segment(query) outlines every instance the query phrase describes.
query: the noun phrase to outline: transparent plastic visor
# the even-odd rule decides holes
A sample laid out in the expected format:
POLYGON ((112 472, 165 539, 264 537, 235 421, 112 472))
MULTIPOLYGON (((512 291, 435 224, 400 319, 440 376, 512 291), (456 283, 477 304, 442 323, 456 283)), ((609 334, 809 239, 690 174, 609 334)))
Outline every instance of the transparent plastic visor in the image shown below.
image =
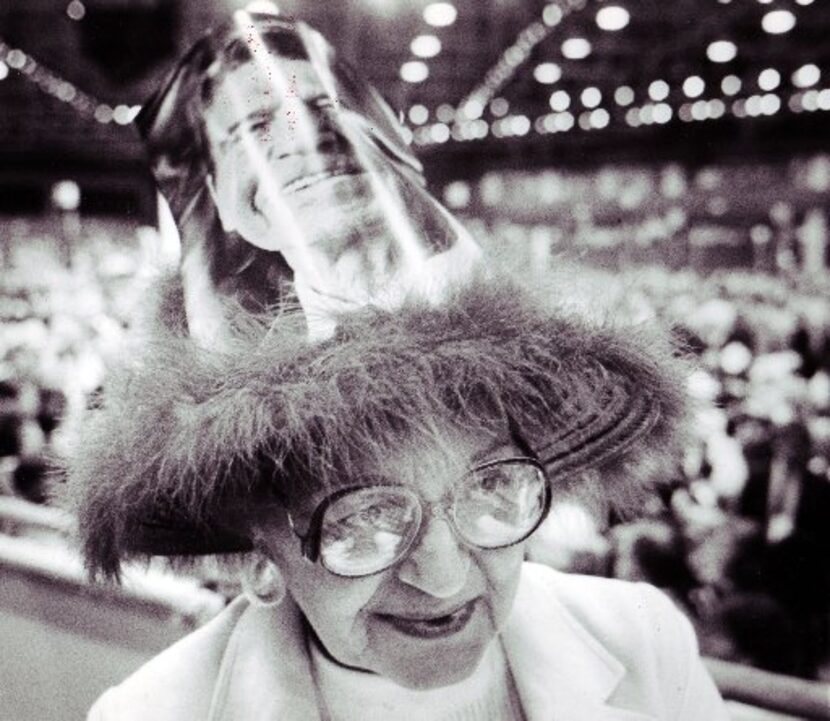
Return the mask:
POLYGON ((261 32, 244 11, 235 14, 240 38, 208 67, 199 94, 207 150, 206 198, 200 197, 178 221, 183 241, 183 262, 190 329, 208 337, 222 332, 220 325, 201 315, 216 316, 216 303, 200 294, 232 295, 255 308, 271 308, 280 296, 273 271, 277 255, 290 270, 294 289, 307 318, 311 337, 328 337, 340 312, 370 304, 393 308, 414 292, 436 300, 455 275, 470 268, 479 251, 457 221, 425 190, 419 162, 413 157, 393 113, 372 87, 358 80, 349 67, 335 61, 332 50, 317 32, 300 23, 288 30, 261 32), (204 233, 204 204, 212 205, 223 233, 218 236, 204 233), (216 240, 234 245, 232 254, 214 245, 216 240))

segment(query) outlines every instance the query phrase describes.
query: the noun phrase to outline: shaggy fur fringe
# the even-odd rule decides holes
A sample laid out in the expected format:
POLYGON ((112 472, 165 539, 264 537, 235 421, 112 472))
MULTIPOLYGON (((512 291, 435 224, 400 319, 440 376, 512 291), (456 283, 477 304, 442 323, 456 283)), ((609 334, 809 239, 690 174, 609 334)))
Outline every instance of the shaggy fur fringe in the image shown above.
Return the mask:
POLYGON ((117 578, 121 562, 157 553, 186 556, 212 550, 245 551, 248 542, 243 520, 268 493, 290 495, 310 485, 339 485, 405 438, 440 439, 447 423, 473 433, 496 434, 509 417, 550 468, 556 494, 582 484, 614 506, 625 507, 635 500, 646 468, 658 468, 674 448, 672 441, 684 413, 683 366, 663 340, 640 329, 614 329, 608 321, 588 321, 556 301, 549 284, 531 289, 526 279, 486 277, 460 290, 438 309, 415 301, 396 313, 369 309, 343 318, 333 339, 309 345, 302 314, 283 312, 267 330, 245 318, 233 348, 210 352, 187 338, 181 288, 175 278, 160 281, 153 319, 136 340, 128 360, 111 372, 101 408, 89 413, 69 472, 66 499, 77 515, 80 537, 91 572, 117 578))

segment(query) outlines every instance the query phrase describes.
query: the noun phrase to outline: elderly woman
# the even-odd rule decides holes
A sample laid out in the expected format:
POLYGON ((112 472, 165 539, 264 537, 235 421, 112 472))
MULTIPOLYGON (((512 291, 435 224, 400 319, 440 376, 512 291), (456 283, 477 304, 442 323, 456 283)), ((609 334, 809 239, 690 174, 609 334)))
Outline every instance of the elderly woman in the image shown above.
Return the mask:
POLYGON ((682 412, 679 375, 670 354, 658 354, 654 339, 587 321, 555 302, 552 291, 500 271, 425 190, 420 168, 386 104, 339 61, 321 36, 306 26, 271 16, 237 13, 233 22, 201 39, 138 118, 157 176, 182 232, 180 272, 158 284, 155 303, 130 359, 112 374, 102 408, 92 412, 69 481, 90 569, 116 578, 123 560, 162 555, 180 564, 207 554, 223 554, 241 573, 246 592, 211 622, 163 653, 94 704, 90 719, 217 720, 316 719, 527 719, 653 719, 710 721, 725 718, 719 696, 701 664, 690 625, 659 592, 647 586, 569 575, 524 562, 525 545, 557 499, 586 491, 618 505, 635 499, 639 463, 652 463, 669 448, 682 412))

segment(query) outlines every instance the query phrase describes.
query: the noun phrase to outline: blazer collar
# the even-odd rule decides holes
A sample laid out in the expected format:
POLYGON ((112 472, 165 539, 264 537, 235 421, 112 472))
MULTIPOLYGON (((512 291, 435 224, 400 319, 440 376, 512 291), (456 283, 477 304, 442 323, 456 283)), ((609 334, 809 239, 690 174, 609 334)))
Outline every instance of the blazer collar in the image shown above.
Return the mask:
MULTIPOLYGON (((502 640, 527 721, 653 721, 653 717, 634 710, 614 707, 613 693, 625 676, 624 665, 601 645, 567 610, 555 596, 555 574, 534 572, 532 564, 525 564, 511 615, 502 633, 502 640)), ((208 721, 320 721, 320 713, 300 613, 289 598, 278 608, 247 607, 231 636, 220 667, 208 721)))
POLYGON ((289 597, 278 607, 263 607, 251 605, 244 611, 229 640, 220 668, 207 721, 320 721, 318 705, 300 612, 289 597))
POLYGON ((511 614, 502 633, 502 640, 527 721, 644 721, 654 718, 633 709, 615 707, 613 694, 626 675, 625 666, 578 622, 558 600, 555 590, 556 574, 547 569, 540 573, 530 564, 526 563, 511 614))

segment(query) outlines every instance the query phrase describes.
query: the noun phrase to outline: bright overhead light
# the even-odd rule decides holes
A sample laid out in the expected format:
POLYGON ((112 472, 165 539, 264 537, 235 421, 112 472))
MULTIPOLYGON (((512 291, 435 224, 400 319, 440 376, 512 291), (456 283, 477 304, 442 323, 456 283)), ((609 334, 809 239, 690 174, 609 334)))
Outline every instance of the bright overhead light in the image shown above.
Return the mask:
POLYGON ((806 64, 796 70, 792 76, 792 81, 795 86, 801 88, 809 87, 819 82, 821 73, 817 65, 812 64, 806 64))
POLYGON ((557 131, 556 124, 556 119, 557 115, 553 112, 541 117, 542 123, 542 127, 545 132, 550 133, 554 133, 557 131))
POLYGON ((614 96, 615 102, 620 106, 626 106, 631 104, 634 100, 634 91, 628 86, 621 86, 616 89, 614 96))
POLYGON ((429 75, 429 70, 427 65, 420 61, 408 61, 403 64, 400 69, 400 77, 405 81, 411 83, 419 83, 427 79, 429 75))
POLYGON ((801 105, 802 95, 801 93, 796 93, 791 96, 788 102, 788 106, 791 111, 795 113, 799 113, 804 109, 801 105))
POLYGON ((414 104, 409 110, 408 114, 411 122, 416 125, 421 125, 427 122, 429 115, 428 109, 423 104, 414 104))
POLYGON ((437 2, 426 6, 423 12, 424 20, 430 25, 437 27, 445 27, 451 25, 455 22, 457 15, 457 10, 450 2, 437 2))
POLYGON ((716 98, 708 101, 708 114, 710 118, 715 119, 722 117, 725 113, 726 109, 725 103, 721 100, 716 98))
POLYGON ((9 69, 5 62, 0 61, 0 80, 4 80, 9 74, 9 69))
POLYGON ((492 100, 490 104, 490 112, 497 117, 503 117, 509 110, 509 103, 505 98, 497 97, 492 100))
POLYGON ((558 90, 551 94, 549 101, 550 107, 557 112, 562 112, 568 109, 570 105, 570 96, 565 90, 558 90))
POLYGON ((484 111, 484 107, 481 101, 474 98, 466 102, 461 110, 463 115, 466 119, 473 120, 480 118, 484 111))
POLYGON ((780 73, 776 70, 772 68, 767 68, 760 73, 758 79, 758 84, 761 89, 768 92, 774 90, 780 85, 781 79, 780 73))
POLYGON ((711 62, 724 63, 729 62, 735 58, 737 54, 737 47, 733 42, 724 40, 712 42, 707 49, 707 56, 711 62))
POLYGON ((563 13, 561 9, 558 5, 551 3, 544 8, 543 13, 543 20, 544 24, 550 27, 556 26, 563 18, 563 13))
POLYGON ((7 65, 12 68, 20 71, 26 63, 27 57, 20 49, 14 48, 7 53, 6 60, 7 65))
POLYGON ((803 6, 808 6, 808 5, 812 4, 813 0, 796 0, 796 4, 803 6))
POLYGON ((590 117, 589 115, 592 128, 601 129, 607 127, 610 121, 610 115, 604 108, 599 108, 591 112, 590 117))
POLYGON ((672 108, 666 103, 659 103, 654 107, 653 116, 654 122, 658 124, 665 124, 669 122, 673 115, 672 108))
POLYGON ((63 180, 57 182, 53 185, 51 194, 53 202, 60 210, 77 210, 81 201, 81 190, 77 183, 71 180, 63 180))
POLYGON ((544 62, 535 67, 533 72, 535 80, 542 84, 554 84, 561 78, 562 72, 560 66, 551 62, 544 62))
POLYGON ((443 143, 449 140, 450 134, 450 129, 445 123, 436 123, 430 127, 430 136, 432 141, 438 143, 443 143))
POLYGON ((700 76, 690 76, 683 82, 683 91, 686 96, 690 98, 695 98, 700 96, 705 90, 705 82, 700 76))
POLYGON ((562 55, 568 59, 575 60, 583 59, 589 56, 591 52, 591 44, 586 38, 569 38, 562 43, 561 49, 562 55))
POLYGON ((108 105, 103 103, 98 105, 94 112, 94 117, 100 124, 108 124, 113 120, 114 112, 112 108, 108 105))
POLYGON ((410 44, 410 48, 414 56, 421 58, 431 58, 439 54, 442 48, 441 41, 435 35, 427 34, 416 36, 410 44))
POLYGON ((455 118, 456 112, 454 107, 447 103, 443 103, 437 107, 435 114, 438 120, 444 123, 451 123, 455 118))
POLYGON ((80 21, 86 15, 86 8, 80 0, 72 0, 68 5, 66 9, 66 13, 69 18, 75 21, 80 21))
POLYGON ((693 120, 699 121, 703 121, 708 118, 709 108, 707 101, 699 100, 691 105, 691 116, 693 120))
POLYGON ((770 34, 782 34, 791 30, 796 25, 796 19, 794 14, 788 10, 774 10, 767 13, 762 19, 762 27, 764 31, 770 34))
POLYGON ((663 80, 656 80, 649 84, 648 93, 650 98, 655 101, 662 101, 668 96, 670 89, 668 84, 663 80))
POLYGON ((769 116, 773 115, 779 111, 781 107, 781 102, 779 97, 772 93, 770 93, 763 96, 762 95, 760 108, 761 110, 761 114, 769 116))
POLYGON ((591 129, 591 120, 590 113, 586 111, 582 113, 578 116, 578 124, 580 128, 587 131, 591 129))
POLYGON ((722 79, 721 86, 722 91, 725 95, 732 96, 740 92, 742 85, 741 79, 734 75, 727 75, 722 79))
POLYGON ((570 130, 574 127, 575 121, 573 115, 568 112, 564 112, 557 115, 555 119, 555 126, 557 130, 566 132, 570 130))
POLYGON ((820 93, 814 89, 804 93, 802 100, 802 105, 803 109, 812 112, 818 109, 818 100, 820 93))
POLYGON ((122 104, 120 104, 114 109, 113 118, 118 125, 127 125, 132 121, 137 113, 135 113, 132 107, 122 104))
POLYGON ((600 90, 595 87, 587 87, 582 92, 580 98, 582 105, 587 108, 595 108, 600 104, 602 97, 600 90))
POLYGON ((264 14, 279 15, 280 13, 278 6, 272 0, 251 0, 246 6, 245 11, 251 13, 259 13, 264 14))
POLYGON ((623 29, 628 25, 630 18, 630 14, 625 8, 617 6, 608 6, 600 9, 596 15, 596 23, 600 29, 608 31, 617 31, 623 29))
POLYGON ((746 99, 746 107, 745 105, 746 114, 751 117, 759 117, 762 113, 762 99, 760 95, 752 95, 746 99))
POLYGON ((524 136, 529 132, 531 125, 529 118, 523 115, 511 116, 509 125, 510 129, 515 136, 524 136))

